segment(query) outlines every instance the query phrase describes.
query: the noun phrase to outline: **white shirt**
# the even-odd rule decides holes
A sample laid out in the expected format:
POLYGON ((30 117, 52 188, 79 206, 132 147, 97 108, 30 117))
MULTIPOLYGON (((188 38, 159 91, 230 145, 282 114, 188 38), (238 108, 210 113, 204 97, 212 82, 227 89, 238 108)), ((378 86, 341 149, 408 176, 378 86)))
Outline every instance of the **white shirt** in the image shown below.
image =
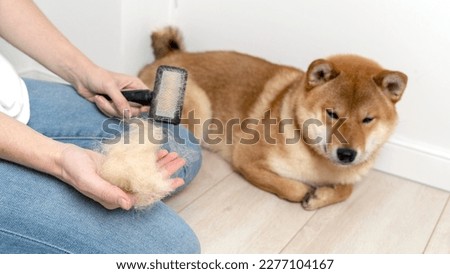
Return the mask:
POLYGON ((0 112, 4 113, 9 116, 16 119, 24 124, 28 123, 30 116, 30 108, 28 92, 27 88, 24 82, 18 75, 11 64, 0 54, 0 112))

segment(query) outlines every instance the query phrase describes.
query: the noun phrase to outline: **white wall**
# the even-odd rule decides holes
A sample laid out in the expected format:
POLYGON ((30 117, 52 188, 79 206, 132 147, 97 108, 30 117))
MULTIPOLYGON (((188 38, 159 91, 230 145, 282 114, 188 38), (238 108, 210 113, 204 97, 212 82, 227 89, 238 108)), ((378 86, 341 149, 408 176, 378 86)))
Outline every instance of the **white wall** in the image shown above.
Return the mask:
MULTIPOLYGON (((398 105, 400 121, 396 134, 386 146, 376 166, 379 169, 438 187, 450 190, 450 137, 450 123, 445 111, 450 108, 450 79, 447 67, 450 62, 450 17, 446 14, 450 9, 450 2, 443 0, 379 0, 375 1, 347 0, 334 1, 330 0, 301 1, 297 0, 229 0, 225 1, 215 0, 98 0, 94 1, 82 0, 36 0, 40 7, 70 39, 97 63, 110 69, 135 74, 146 63, 152 59, 148 37, 150 30, 170 22, 180 26, 183 31, 188 49, 194 51, 221 49, 232 49, 256 55, 277 63, 282 63, 305 69, 312 60, 338 53, 356 53, 372 58, 387 68, 404 71, 409 77, 409 83, 405 95, 398 105)), ((19 70, 36 69, 30 62, 8 49, 7 54, 19 70)), ((0 50, 5 51, 5 45, 0 43, 0 50)))
MULTIPOLYGON (((96 63, 111 70, 133 74, 137 73, 140 68, 152 59, 149 37, 151 30, 157 25, 165 25, 169 20, 171 2, 164 0, 70 0, 35 0, 35 2, 58 28, 79 48, 96 63)), ((5 41, 0 41, 0 49, 9 59, 20 73, 25 73, 31 70, 47 71, 36 63, 8 45, 5 41)))

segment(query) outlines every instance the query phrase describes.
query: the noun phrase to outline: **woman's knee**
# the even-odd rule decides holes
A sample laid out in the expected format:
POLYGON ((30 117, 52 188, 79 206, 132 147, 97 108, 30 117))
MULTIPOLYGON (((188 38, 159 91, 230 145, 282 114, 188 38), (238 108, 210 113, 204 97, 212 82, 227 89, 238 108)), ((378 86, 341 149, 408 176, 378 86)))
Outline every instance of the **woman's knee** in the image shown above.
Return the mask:
POLYGON ((114 137, 106 129, 117 129, 119 124, 119 119, 109 119, 101 113, 93 103, 80 96, 72 86, 58 83, 28 79, 24 79, 26 85, 29 92, 29 96, 31 111, 31 116, 28 125, 35 130, 51 138, 64 142, 72 143, 87 148, 96 148, 102 139, 114 137))

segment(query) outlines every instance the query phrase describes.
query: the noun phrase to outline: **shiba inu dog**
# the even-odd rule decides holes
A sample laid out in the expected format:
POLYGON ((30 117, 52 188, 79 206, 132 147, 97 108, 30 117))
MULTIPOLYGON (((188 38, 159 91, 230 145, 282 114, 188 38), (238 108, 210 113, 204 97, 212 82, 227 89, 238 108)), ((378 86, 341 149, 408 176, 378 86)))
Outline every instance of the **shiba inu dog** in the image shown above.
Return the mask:
POLYGON ((351 195, 353 185, 371 168, 378 151, 394 130, 397 119, 395 105, 401 98, 407 83, 407 77, 403 72, 386 70, 373 61, 356 55, 339 55, 313 61, 305 72, 293 67, 274 64, 259 58, 235 52, 218 51, 214 52, 191 53, 185 52, 180 32, 176 28, 168 27, 152 33, 152 44, 156 61, 142 69, 138 76, 151 88, 158 65, 169 65, 185 68, 189 73, 183 113, 183 121, 205 147, 218 153, 251 183, 260 188, 292 202, 300 202, 305 209, 312 210, 345 200, 351 195))

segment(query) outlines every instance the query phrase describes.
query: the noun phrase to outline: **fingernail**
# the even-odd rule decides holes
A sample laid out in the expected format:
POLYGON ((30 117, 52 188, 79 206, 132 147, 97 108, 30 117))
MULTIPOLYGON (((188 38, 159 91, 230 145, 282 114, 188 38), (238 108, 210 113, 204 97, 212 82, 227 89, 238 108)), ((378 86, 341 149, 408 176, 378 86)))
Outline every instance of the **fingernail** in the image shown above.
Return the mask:
POLYGON ((130 209, 130 206, 128 201, 124 198, 120 198, 119 201, 119 206, 123 209, 127 210, 130 209))
POLYGON ((123 115, 124 119, 130 119, 131 117, 131 113, 129 109, 124 109, 123 111, 123 115))

